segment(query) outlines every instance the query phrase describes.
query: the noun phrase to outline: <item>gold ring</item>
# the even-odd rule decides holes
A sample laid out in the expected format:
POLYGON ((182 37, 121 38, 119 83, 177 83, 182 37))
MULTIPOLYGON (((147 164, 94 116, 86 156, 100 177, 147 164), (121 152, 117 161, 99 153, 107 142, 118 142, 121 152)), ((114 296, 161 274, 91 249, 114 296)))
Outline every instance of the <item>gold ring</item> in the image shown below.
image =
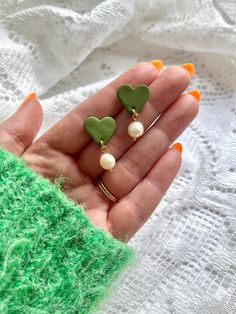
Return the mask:
POLYGON ((100 189, 107 198, 116 203, 117 202, 120 200, 117 198, 107 189, 102 180, 101 177, 98 177, 97 179, 98 185, 100 189))

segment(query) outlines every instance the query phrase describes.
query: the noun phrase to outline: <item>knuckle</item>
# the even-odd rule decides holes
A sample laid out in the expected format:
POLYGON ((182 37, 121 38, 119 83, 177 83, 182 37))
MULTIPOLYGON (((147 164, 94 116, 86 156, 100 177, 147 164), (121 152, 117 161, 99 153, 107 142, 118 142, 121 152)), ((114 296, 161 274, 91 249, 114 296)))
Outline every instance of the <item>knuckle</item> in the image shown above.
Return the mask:
POLYGON ((4 147, 11 148, 15 151, 23 152, 25 150, 26 146, 25 140, 23 134, 17 134, 12 130, 4 128, 0 130, 0 133, 1 145, 4 149, 4 147))
POLYGON ((169 76, 168 77, 168 80, 169 88, 174 88, 185 89, 188 85, 191 79, 188 73, 185 69, 180 66, 172 66, 166 70, 165 75, 169 76))

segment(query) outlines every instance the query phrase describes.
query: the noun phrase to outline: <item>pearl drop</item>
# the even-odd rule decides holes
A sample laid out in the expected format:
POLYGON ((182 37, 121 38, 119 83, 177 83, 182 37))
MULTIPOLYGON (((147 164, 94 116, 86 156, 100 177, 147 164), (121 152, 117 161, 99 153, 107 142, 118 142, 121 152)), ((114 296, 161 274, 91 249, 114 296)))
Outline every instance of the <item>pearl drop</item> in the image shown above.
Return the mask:
POLYGON ((130 123, 128 127, 128 133, 131 137, 135 139, 143 135, 144 131, 144 127, 142 123, 137 121, 133 121, 135 122, 130 123))
POLYGON ((105 153, 101 155, 100 160, 100 164, 102 168, 106 170, 110 170, 114 168, 116 164, 116 160, 115 160, 114 156, 108 153, 105 153))

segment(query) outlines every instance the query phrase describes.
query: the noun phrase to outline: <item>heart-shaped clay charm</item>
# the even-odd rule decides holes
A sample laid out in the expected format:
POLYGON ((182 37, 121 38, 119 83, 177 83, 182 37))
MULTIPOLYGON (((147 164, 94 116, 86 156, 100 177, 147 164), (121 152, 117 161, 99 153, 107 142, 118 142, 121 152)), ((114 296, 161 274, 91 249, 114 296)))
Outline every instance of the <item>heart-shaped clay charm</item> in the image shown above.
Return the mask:
POLYGON ((121 102, 128 112, 129 114, 133 114, 132 109, 133 109, 138 113, 139 113, 146 102, 149 98, 150 96, 150 89, 145 85, 138 85, 137 87, 133 88, 132 86, 128 85, 123 85, 118 88, 117 92, 117 96, 121 102))
POLYGON ((103 145, 105 145, 109 140, 112 136, 116 130, 116 121, 111 117, 105 117, 100 120, 95 117, 91 116, 87 118, 86 119, 84 123, 84 127, 88 133, 95 142, 100 145, 102 140, 103 145))

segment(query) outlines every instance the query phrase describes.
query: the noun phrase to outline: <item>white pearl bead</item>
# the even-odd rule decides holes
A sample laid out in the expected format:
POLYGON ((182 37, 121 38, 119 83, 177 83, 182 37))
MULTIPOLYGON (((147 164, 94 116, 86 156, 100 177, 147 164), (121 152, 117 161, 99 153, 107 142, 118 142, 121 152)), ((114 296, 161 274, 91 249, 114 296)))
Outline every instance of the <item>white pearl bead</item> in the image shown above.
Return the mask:
POLYGON ((100 164, 102 168, 106 170, 110 170, 114 168, 116 164, 116 160, 115 160, 114 156, 108 153, 105 153, 101 155, 100 160, 100 164))
POLYGON ((143 135, 144 131, 144 127, 142 123, 137 121, 133 121, 135 122, 130 123, 128 127, 128 133, 131 137, 135 139, 143 135))

